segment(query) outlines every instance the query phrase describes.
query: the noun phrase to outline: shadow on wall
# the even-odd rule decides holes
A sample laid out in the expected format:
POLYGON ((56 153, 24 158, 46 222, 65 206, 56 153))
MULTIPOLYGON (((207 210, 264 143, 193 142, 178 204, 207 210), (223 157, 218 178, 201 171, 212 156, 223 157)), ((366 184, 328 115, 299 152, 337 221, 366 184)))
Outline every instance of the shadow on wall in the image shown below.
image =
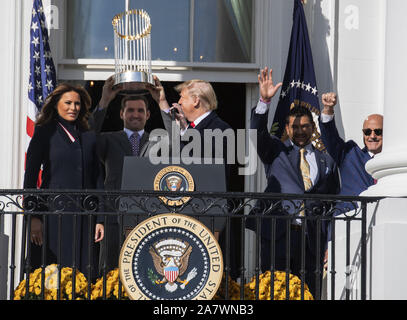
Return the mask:
POLYGON ((9 242, 9 237, 5 233, 4 227, 5 225, 5 218, 3 214, 0 217, 0 300, 7 300, 8 278, 8 270, 9 272, 8 264, 9 242))
MULTIPOLYGON (((337 72, 336 68, 337 64, 336 57, 336 51, 331 58, 328 43, 328 37, 333 36, 335 43, 334 51, 338 50, 336 45, 338 38, 337 34, 332 35, 331 32, 330 20, 322 13, 322 0, 314 0, 314 3, 312 15, 313 23, 308 25, 311 40, 316 77, 319 91, 320 105, 322 110, 322 104, 321 102, 322 94, 328 92, 336 92, 338 95, 338 102, 335 111, 336 124, 340 136, 344 137, 344 129, 341 112, 340 97, 338 93, 337 82, 337 72), (335 59, 332 64, 331 59, 335 59), (334 70, 330 67, 333 66, 334 70)), ((338 0, 333 0, 335 4, 335 12, 338 14, 339 5, 338 0)), ((338 16, 333 23, 338 23, 338 16)), ((338 26, 335 26, 335 30, 338 30, 338 26)))

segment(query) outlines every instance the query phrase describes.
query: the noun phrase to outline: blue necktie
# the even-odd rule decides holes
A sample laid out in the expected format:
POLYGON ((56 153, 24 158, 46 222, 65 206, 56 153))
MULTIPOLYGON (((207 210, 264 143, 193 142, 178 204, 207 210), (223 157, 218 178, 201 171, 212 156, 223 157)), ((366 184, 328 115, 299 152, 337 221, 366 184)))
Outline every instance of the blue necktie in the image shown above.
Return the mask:
POLYGON ((140 142, 140 137, 138 133, 136 132, 134 132, 130 137, 130 142, 132 147, 132 151, 134 156, 139 156, 140 142))

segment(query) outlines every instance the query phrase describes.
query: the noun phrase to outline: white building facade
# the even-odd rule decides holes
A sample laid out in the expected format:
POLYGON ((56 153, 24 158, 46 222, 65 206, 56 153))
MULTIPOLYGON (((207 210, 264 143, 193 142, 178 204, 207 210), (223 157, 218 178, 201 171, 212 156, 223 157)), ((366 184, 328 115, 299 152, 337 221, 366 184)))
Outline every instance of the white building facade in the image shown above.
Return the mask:
MULTIPOLYGON (((407 232, 407 174, 407 145, 403 136, 403 120, 407 113, 402 96, 407 85, 403 72, 407 67, 407 44, 402 38, 407 29, 407 21, 403 15, 407 10, 407 2, 402 0, 308 0, 304 7, 307 17, 319 93, 334 91, 338 93, 339 101, 336 111, 336 123, 342 137, 346 140, 352 139, 363 147, 361 127, 368 114, 379 113, 384 114, 384 151, 367 165, 367 169, 378 180, 378 184, 366 192, 365 196, 384 196, 389 198, 381 202, 374 214, 375 221, 371 240, 374 244, 369 256, 369 281, 368 299, 407 299, 402 274, 407 268, 407 258, 403 257, 407 249, 407 241, 403 237, 407 232)), ((132 0, 129 5, 134 8, 146 9, 152 17, 153 71, 163 82, 182 81, 198 78, 215 83, 245 84, 245 122, 248 129, 250 110, 258 101, 257 75, 261 67, 272 66, 274 81, 282 81, 285 69, 292 23, 293 0, 241 0, 233 1, 211 0, 144 1, 132 0)), ((112 46, 113 36, 111 17, 125 10, 125 1, 111 1, 43 0, 49 28, 52 54, 57 71, 57 79, 61 81, 103 81, 114 72, 114 63, 112 46)), ((2 95, 0 110, 1 163, 0 189, 21 189, 23 184, 24 156, 28 142, 25 129, 28 99, 27 92, 29 73, 29 35, 32 1, 22 0, 1 0, 0 9, 4 14, 0 24, 3 34, 0 53, 1 66, 0 83, 2 95)), ((11 228, 11 221, 6 217, 2 217, 0 233, 1 264, 0 278, 7 278, 7 263, 10 251, 6 244, 11 228)), ((263 168, 259 161, 256 175, 245 177, 244 190, 248 192, 263 192, 266 182, 263 168)), ((341 297, 343 287, 338 284, 336 299, 341 297)), ((6 298, 6 290, 0 290, 0 298, 6 298)), ((369 207, 369 224, 374 210, 369 207)), ((338 251, 341 245, 338 229, 338 251)), ((278 103, 275 98, 272 108, 278 103)))

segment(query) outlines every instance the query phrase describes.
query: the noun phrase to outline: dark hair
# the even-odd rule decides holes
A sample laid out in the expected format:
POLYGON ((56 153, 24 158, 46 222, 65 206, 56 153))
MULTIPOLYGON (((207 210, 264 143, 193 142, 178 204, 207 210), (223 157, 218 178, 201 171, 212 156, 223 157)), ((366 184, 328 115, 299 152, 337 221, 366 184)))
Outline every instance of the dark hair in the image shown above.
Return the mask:
POLYGON ((48 95, 42 108, 38 116, 35 124, 40 126, 48 123, 54 119, 58 117, 57 105, 63 94, 70 92, 76 92, 80 96, 81 106, 78 117, 76 121, 79 127, 86 130, 89 129, 88 120, 90 114, 89 109, 91 105, 91 98, 87 91, 81 86, 62 83, 56 87, 52 93, 48 95))
POLYGON ((308 117, 311 123, 314 124, 312 112, 306 107, 302 106, 294 106, 289 112, 286 118, 286 122, 288 125, 289 121, 290 116, 291 117, 300 118, 304 116, 308 117))
POLYGON ((137 101, 139 100, 144 101, 146 107, 146 111, 150 110, 149 109, 149 105, 148 101, 146 97, 142 95, 131 95, 129 96, 125 96, 121 101, 121 110, 124 110, 126 102, 129 101, 137 101))

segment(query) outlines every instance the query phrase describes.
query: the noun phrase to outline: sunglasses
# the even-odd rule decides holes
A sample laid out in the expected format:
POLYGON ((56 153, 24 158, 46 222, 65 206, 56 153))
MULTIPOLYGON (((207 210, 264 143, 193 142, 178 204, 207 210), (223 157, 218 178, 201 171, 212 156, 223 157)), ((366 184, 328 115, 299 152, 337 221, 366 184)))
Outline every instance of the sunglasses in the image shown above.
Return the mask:
POLYGON ((369 129, 364 129, 362 130, 365 136, 370 136, 372 132, 374 132, 376 136, 382 136, 383 132, 383 129, 373 129, 367 128, 369 129))

